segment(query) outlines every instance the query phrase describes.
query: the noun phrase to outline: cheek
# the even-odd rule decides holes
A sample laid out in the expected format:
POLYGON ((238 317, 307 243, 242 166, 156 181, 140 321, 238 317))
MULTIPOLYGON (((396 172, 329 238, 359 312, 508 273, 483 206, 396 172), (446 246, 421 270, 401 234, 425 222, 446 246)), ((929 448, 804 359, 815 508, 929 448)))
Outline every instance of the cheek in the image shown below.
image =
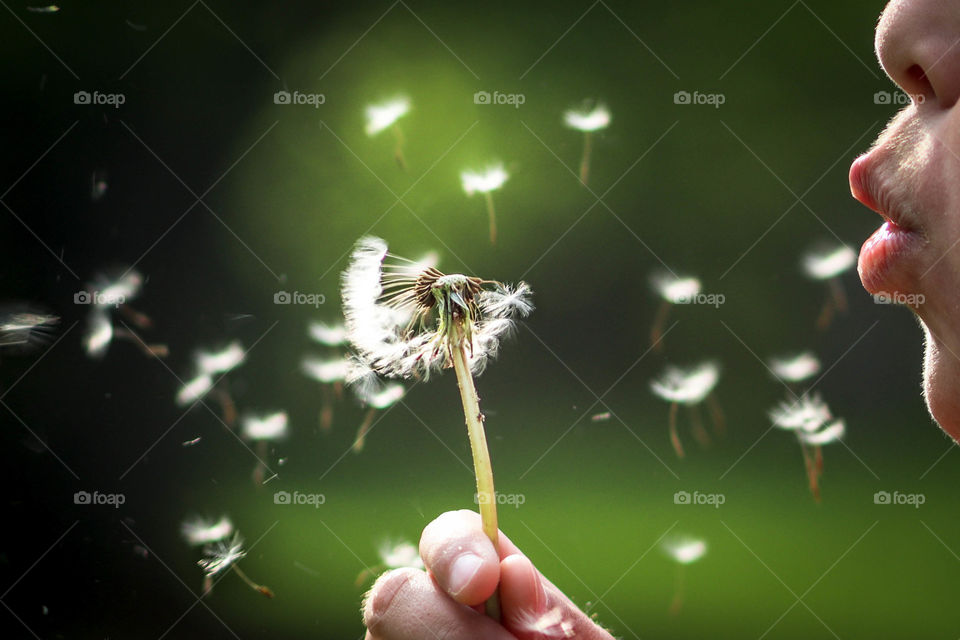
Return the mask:
POLYGON ((924 395, 930 413, 944 431, 956 441, 960 442, 960 399, 956 390, 960 387, 960 361, 954 356, 927 330, 926 350, 924 372, 924 395))

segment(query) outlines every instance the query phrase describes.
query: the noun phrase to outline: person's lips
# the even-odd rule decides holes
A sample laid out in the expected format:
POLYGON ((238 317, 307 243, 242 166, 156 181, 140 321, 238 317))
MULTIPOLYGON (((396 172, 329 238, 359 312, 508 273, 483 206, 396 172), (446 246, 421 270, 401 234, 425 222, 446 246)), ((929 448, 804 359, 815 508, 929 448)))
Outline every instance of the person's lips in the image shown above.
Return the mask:
POLYGON ((918 283, 911 276, 911 266, 923 245, 923 237, 912 220, 905 215, 903 206, 892 198, 881 178, 874 152, 858 157, 851 166, 849 180, 852 194, 859 201, 885 218, 884 224, 865 241, 861 249, 858 262, 858 271, 864 288, 871 293, 913 293, 918 283))

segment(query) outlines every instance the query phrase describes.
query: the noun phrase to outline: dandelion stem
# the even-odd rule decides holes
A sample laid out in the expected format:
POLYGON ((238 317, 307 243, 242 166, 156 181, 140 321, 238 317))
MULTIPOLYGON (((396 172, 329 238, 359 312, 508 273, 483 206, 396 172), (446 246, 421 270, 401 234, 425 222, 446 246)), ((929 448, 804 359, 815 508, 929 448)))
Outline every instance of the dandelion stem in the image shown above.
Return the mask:
POLYGON ((584 146, 581 159, 579 177, 584 186, 586 186, 589 178, 590 163, 590 159, 592 148, 592 136, 590 131, 584 131, 584 146))
POLYGON ((496 218, 492 194, 489 190, 484 193, 488 213, 489 223, 489 235, 491 243, 495 245, 497 233, 496 218))
POLYGON ((652 326, 650 335, 651 347, 656 351, 660 351, 662 347, 663 328, 666 323, 669 313, 671 304, 664 299, 659 307, 652 326))
POLYGON ((682 608, 684 597, 684 565, 680 565, 677 570, 675 581, 675 590, 673 598, 670 605, 669 611, 671 615, 675 616, 679 614, 682 608))
POLYGON ((693 427, 693 433, 699 445, 704 448, 710 446, 711 440, 709 435, 704 425, 703 420, 697 405, 689 405, 688 412, 690 414, 693 427))
POLYGON ((404 139, 402 131, 398 125, 394 123, 393 130, 396 141, 395 152, 394 150, 395 159, 402 170, 407 171, 407 166, 406 161, 402 150, 404 139))
POLYGON ((328 432, 332 426, 333 414, 333 400, 334 390, 330 384, 323 384, 321 387, 321 410, 319 419, 320 427, 323 432, 328 432))
POLYGON ((842 284, 838 278, 831 278, 828 282, 835 309, 840 312, 845 312, 847 309, 847 298, 842 284))
POLYGON ((358 430, 353 446, 353 450, 355 453, 359 453, 363 450, 365 442, 365 438, 372 425, 376 411, 376 407, 370 407, 365 415, 364 419, 358 430))
POLYGON ((677 419, 678 403, 674 402, 671 405, 669 416, 669 432, 671 443, 678 457, 683 459, 684 455, 684 451, 678 435, 677 427, 676 423, 677 419))
POLYGON ((721 406, 714 393, 709 393, 706 400, 708 407, 710 413, 715 435, 720 436, 726 434, 726 425, 725 416, 721 406))
MULTIPOLYGON (((492 468, 483 425, 484 418, 480 411, 479 400, 467 361, 465 343, 461 334, 456 346, 452 349, 453 363, 457 378, 469 437, 475 470, 479 508, 483 530, 499 554, 498 541, 498 525, 492 468)), ((484 603, 487 614, 495 620, 500 621, 499 589, 484 603)))
POLYGON ((273 592, 267 587, 263 585, 260 585, 254 582, 241 570, 237 564, 230 565, 234 572, 249 586, 254 590, 269 598, 273 598, 274 596, 273 592))

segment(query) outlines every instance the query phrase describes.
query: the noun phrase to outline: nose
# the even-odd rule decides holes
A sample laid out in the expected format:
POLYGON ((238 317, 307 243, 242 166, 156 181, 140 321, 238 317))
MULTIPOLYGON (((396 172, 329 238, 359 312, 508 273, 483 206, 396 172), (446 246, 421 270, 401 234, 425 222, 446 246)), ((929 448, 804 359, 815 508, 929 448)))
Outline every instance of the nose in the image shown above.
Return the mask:
POLYGON ((877 28, 875 43, 878 58, 888 76, 917 102, 933 104, 945 109, 952 107, 960 97, 960 0, 891 0, 882 14, 877 28))

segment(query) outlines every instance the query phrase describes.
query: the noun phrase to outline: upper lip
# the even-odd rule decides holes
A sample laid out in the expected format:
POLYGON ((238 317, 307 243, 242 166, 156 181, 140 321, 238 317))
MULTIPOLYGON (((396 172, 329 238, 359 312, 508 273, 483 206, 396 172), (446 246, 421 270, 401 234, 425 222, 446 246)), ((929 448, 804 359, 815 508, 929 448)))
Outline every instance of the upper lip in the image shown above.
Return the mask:
POLYGON ((857 158, 851 166, 849 174, 849 181, 852 194, 858 201, 879 214, 895 225, 905 230, 913 230, 916 226, 904 212, 902 205, 898 203, 886 186, 887 182, 883 180, 876 148, 874 150, 857 158))

